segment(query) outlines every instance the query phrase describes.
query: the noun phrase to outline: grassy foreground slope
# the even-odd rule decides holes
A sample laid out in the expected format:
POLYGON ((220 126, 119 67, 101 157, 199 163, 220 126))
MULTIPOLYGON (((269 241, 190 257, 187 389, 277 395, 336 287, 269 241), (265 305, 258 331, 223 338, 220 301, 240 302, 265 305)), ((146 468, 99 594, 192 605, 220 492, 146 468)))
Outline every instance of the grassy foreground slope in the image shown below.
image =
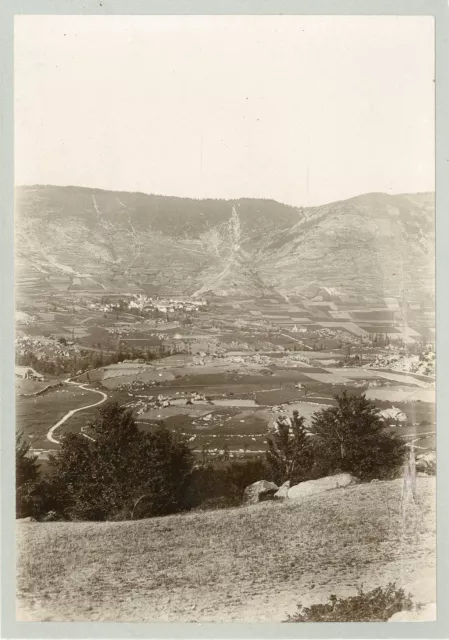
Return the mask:
POLYGON ((261 622, 285 620, 287 614, 295 611, 297 603, 307 604, 324 601, 331 593, 350 595, 362 584, 368 589, 394 581, 412 593, 416 601, 430 602, 435 600, 435 478, 417 478, 417 506, 409 503, 403 514, 401 508, 402 481, 372 483, 331 491, 299 502, 271 503, 220 511, 187 514, 132 522, 102 523, 18 523, 18 620, 223 621, 261 622))

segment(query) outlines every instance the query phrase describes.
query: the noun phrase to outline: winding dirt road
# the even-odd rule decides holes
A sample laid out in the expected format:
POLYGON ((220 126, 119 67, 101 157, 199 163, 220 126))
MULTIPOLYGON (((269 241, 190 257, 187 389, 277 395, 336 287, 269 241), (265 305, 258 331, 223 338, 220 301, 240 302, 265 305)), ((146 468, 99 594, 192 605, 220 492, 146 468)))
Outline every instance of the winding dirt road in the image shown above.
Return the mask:
POLYGON ((101 395, 103 397, 98 402, 91 404, 72 410, 68 411, 61 419, 50 428, 47 434, 47 439, 51 442, 56 444, 60 444, 60 441, 53 437, 55 430, 59 427, 75 414, 75 413, 98 406, 104 403, 108 398, 107 394, 101 391, 91 388, 79 383, 74 382, 69 379, 64 381, 69 384, 72 384, 82 389, 101 395))

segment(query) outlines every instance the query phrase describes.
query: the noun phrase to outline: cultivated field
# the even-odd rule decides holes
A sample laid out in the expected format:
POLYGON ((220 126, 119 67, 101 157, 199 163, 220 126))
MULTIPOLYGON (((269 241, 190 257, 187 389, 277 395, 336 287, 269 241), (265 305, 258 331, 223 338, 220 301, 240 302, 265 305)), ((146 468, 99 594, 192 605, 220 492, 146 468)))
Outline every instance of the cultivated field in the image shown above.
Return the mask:
MULTIPOLYGON (((149 430, 162 423, 185 434, 196 452, 206 449, 214 456, 226 446, 232 457, 248 456, 265 450, 267 435, 279 415, 297 410, 309 421, 316 410, 334 404, 334 395, 345 390, 355 394, 365 393, 382 410, 396 408, 406 416, 399 426, 405 435, 414 436, 425 427, 425 432, 435 430, 435 392, 432 377, 388 369, 388 359, 401 350, 396 346, 393 351, 373 337, 381 333, 381 325, 370 335, 362 329, 363 323, 383 322, 386 335, 392 333, 400 314, 389 310, 390 300, 346 296, 334 289, 312 288, 306 295, 288 301, 278 296, 254 299, 240 296, 214 297, 193 309, 198 300, 188 298, 164 301, 103 289, 101 293, 72 290, 37 294, 28 292, 20 304, 18 335, 18 353, 23 359, 30 351, 40 358, 34 365, 39 368, 41 361, 50 361, 59 366, 65 363, 64 374, 59 370, 45 377, 45 381, 17 380, 17 394, 28 393, 58 379, 64 385, 37 397, 17 396, 17 426, 28 437, 34 451, 45 452, 59 446, 47 439, 48 430, 68 411, 92 404, 97 395, 63 382, 68 377, 104 392, 108 397, 133 410, 140 429, 149 430), (331 314, 345 313, 352 322, 345 322, 331 314), (188 402, 193 394, 199 394, 207 400, 188 402), (118 353, 125 362, 110 362, 118 353)), ((56 431, 59 438, 69 431, 80 432, 95 412, 89 409, 74 414, 56 431)), ((431 439, 418 443, 424 447, 432 446, 431 439)), ((422 316, 424 307, 414 313, 422 316)))
MULTIPOLYGON (((402 376, 360 368, 322 368, 291 359, 270 358, 268 364, 253 364, 250 356, 241 358, 242 362, 223 364, 223 358, 206 365, 171 366, 163 360, 155 364, 123 363, 94 370, 75 378, 77 382, 103 391, 108 397, 133 410, 140 427, 146 431, 161 423, 179 430, 188 437, 197 453, 205 447, 214 455, 226 445, 232 455, 241 456, 264 451, 267 435, 274 425, 277 416, 297 410, 309 422, 316 411, 335 404, 334 395, 344 390, 357 394, 364 393, 382 409, 398 408, 404 413, 404 422, 395 426, 405 435, 413 436, 435 430, 434 388, 426 388, 429 384, 412 375, 402 376), (189 403, 194 394, 201 394, 202 399, 189 403)), ((59 447, 47 439, 48 429, 68 411, 89 405, 98 400, 95 394, 60 379, 62 386, 53 388, 40 397, 19 396, 17 402, 17 426, 30 438, 33 450, 40 451, 59 447)), ((96 410, 89 409, 75 414, 58 429, 57 439, 68 431, 80 432, 96 410)), ((26 380, 19 382, 22 389, 27 382, 29 387, 40 389, 45 384, 26 380)), ((429 449, 431 441, 427 440, 419 445, 429 449)))

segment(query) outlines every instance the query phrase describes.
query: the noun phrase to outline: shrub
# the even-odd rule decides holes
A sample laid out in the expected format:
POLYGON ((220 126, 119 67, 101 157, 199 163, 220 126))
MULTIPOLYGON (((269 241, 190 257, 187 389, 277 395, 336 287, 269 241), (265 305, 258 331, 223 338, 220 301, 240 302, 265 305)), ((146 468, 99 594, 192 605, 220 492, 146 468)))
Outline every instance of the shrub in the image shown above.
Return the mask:
POLYGON ((286 622, 386 622, 397 612, 405 610, 410 611, 414 606, 410 595, 406 595, 403 589, 397 589, 395 583, 389 583, 385 588, 379 587, 365 593, 361 587, 357 595, 338 599, 335 595, 331 595, 328 602, 323 604, 316 604, 305 608, 298 604, 298 611, 293 615, 288 617, 286 622))
POLYGON ((393 477, 403 462, 406 449, 403 439, 391 431, 386 430, 384 422, 379 415, 379 411, 371 401, 367 400, 364 394, 360 396, 350 395, 346 391, 336 396, 337 406, 324 409, 314 414, 311 427, 314 461, 313 475, 326 475, 338 471, 352 473, 364 482, 375 478, 386 479, 393 477))
POLYGON ((222 509, 230 508, 239 506, 242 502, 235 496, 230 496, 220 496, 213 498, 209 498, 202 502, 199 506, 195 508, 195 511, 215 510, 222 509))
POLYGON ((241 504, 245 487, 261 479, 267 478, 269 472, 265 463, 261 458, 239 461, 212 463, 198 467, 192 473, 190 483, 185 495, 185 501, 183 505, 185 509, 204 508, 205 503, 207 508, 212 508, 210 505, 216 502, 219 508, 223 508, 223 504, 227 502, 228 506, 236 506, 241 504))
POLYGON ((234 488, 234 492, 240 501, 242 500, 245 488, 249 485, 262 479, 272 480, 272 476, 271 472, 265 461, 261 458, 256 457, 239 462, 234 461, 226 466, 226 475, 229 482, 234 488))

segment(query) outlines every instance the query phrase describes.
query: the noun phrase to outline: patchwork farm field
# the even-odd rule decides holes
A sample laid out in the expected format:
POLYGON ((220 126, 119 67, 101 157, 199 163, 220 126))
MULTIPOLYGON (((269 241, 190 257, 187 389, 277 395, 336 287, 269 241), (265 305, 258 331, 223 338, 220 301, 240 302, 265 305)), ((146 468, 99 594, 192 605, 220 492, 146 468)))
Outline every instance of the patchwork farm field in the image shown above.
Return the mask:
MULTIPOLYGON (((98 390, 132 410, 141 429, 153 429, 162 423, 185 434, 196 452, 211 451, 214 455, 225 447, 234 457, 252 455, 265 449, 266 437, 280 414, 290 414, 295 409, 309 421, 316 410, 335 404, 334 395, 346 390, 354 394, 364 393, 382 410, 396 409, 403 413, 403 420, 394 427, 408 437, 435 429, 434 390, 431 377, 368 367, 377 354, 389 354, 388 350, 369 347, 365 357, 367 366, 344 366, 349 353, 358 353, 363 341, 359 331, 341 331, 341 322, 333 321, 329 313, 335 306, 350 314, 360 303, 362 316, 371 322, 381 313, 363 300, 346 305, 343 301, 311 303, 300 300, 289 302, 277 299, 260 301, 233 299, 217 301, 188 321, 182 315, 176 320, 151 318, 102 305, 101 296, 79 292, 54 293, 50 295, 28 296, 28 312, 35 318, 33 323, 18 328, 19 335, 51 335, 62 342, 62 351, 70 341, 78 351, 76 358, 91 358, 91 363, 80 376, 75 375, 78 366, 59 380, 63 386, 45 392, 41 397, 17 397, 17 427, 25 433, 34 450, 46 452, 60 446, 47 438, 48 430, 68 412, 93 404, 100 397, 79 385, 98 390), (125 349, 131 361, 101 366, 102 356, 117 354, 118 349, 125 349), (153 349, 153 361, 136 360, 134 350, 140 350, 146 355, 153 349), (72 375, 78 386, 63 382, 72 375), (160 357, 164 349, 172 353, 168 358, 160 357), (341 332, 337 336, 327 335, 335 329, 341 332), (294 335, 292 328, 296 321, 299 327, 294 335)), ((89 433, 85 427, 97 409, 88 409, 73 413, 56 431, 56 440, 71 431, 89 433)), ((48 385, 48 375, 45 381, 17 380, 17 394, 32 394, 48 385)), ((116 300, 125 298, 116 291, 116 300)), ((384 327, 393 333, 392 326, 384 327)), ((428 437, 425 446, 432 442, 428 437)))
MULTIPOLYGON (((161 423, 184 434, 197 454, 215 456, 226 447, 233 457, 249 456, 266 449, 266 436, 274 426, 277 416, 297 410, 309 422, 316 411, 335 404, 334 395, 345 390, 358 394, 366 393, 382 411, 394 407, 404 413, 404 421, 395 426, 405 438, 435 431, 434 389, 426 388, 428 384, 411 375, 405 377, 387 372, 357 368, 323 368, 301 364, 288 367, 276 365, 241 365, 216 363, 201 366, 165 367, 162 361, 154 365, 130 363, 109 366, 79 377, 77 383, 87 385, 86 389, 67 383, 38 397, 17 397, 17 426, 30 439, 33 450, 44 451, 57 449, 58 445, 47 440, 48 430, 67 412, 96 402, 98 398, 88 388, 97 388, 111 398, 133 410, 140 429, 151 430, 161 423)), ((95 412, 94 408, 76 413, 57 429, 57 439, 69 432, 82 432, 89 436, 86 426, 95 412)), ((423 447, 430 448, 433 442, 427 435, 423 447)), ((20 389, 26 382, 36 386, 43 384, 22 380, 20 389)))

